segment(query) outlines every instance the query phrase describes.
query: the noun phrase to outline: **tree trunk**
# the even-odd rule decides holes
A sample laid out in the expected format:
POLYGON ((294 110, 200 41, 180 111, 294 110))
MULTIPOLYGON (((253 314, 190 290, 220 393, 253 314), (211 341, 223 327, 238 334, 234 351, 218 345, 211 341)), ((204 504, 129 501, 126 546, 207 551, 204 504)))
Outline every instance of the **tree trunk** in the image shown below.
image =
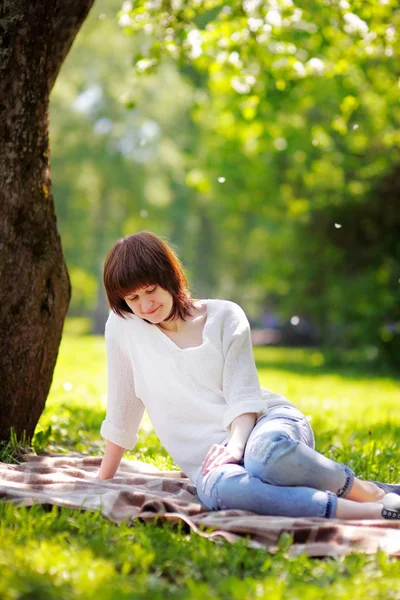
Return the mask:
POLYGON ((19 437, 24 430, 31 437, 42 412, 51 383, 64 321, 70 297, 70 284, 57 229, 51 188, 47 121, 49 94, 65 57, 94 0, 2 0, 0 7, 0 299, 0 440, 9 440, 11 426, 19 437))

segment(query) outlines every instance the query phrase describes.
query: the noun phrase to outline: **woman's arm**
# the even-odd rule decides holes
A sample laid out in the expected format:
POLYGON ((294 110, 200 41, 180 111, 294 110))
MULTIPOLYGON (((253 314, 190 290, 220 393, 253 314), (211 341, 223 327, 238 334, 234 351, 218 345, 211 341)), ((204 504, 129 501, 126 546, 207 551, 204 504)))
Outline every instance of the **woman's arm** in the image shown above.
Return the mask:
POLYGON ((245 413, 235 418, 231 425, 232 434, 227 445, 227 449, 229 453, 235 456, 240 454, 240 459, 243 455, 244 449, 249 436, 256 422, 256 413, 245 413))
POLYGON ((240 461, 243 455, 244 449, 249 436, 254 426, 256 419, 256 413, 245 413, 235 418, 231 426, 232 434, 226 447, 220 444, 215 444, 211 447, 202 464, 202 473, 206 474, 214 468, 227 463, 236 463, 240 461))
POLYGON ((125 451, 125 449, 112 442, 108 440, 106 444, 106 450, 103 458, 98 476, 98 478, 104 480, 113 478, 117 470, 123 455, 125 451))
POLYGON ((132 449, 137 442, 139 426, 144 412, 144 405, 136 395, 133 374, 133 369, 129 354, 124 343, 125 339, 122 324, 115 315, 111 314, 106 325, 105 335, 107 358, 108 381, 107 412, 100 431, 102 437, 107 440, 106 451, 103 459, 98 477, 102 479, 108 479, 113 477, 118 467, 125 449, 132 449))
POLYGON ((222 326, 222 347, 224 360, 223 375, 223 393, 227 406, 223 418, 223 427, 229 431, 234 420, 243 414, 253 413, 260 415, 267 412, 267 400, 262 396, 252 347, 250 326, 247 317, 239 305, 230 302, 222 326))

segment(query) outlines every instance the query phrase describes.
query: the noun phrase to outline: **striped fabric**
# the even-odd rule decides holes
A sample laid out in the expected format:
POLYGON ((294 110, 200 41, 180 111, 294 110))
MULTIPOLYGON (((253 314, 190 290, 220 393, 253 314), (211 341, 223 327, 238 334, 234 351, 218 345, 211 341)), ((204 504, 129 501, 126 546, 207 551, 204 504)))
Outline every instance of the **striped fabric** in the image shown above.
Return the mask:
POLYGON ((279 538, 284 531, 294 536, 289 553, 294 556, 304 553, 312 557, 327 556, 338 557, 354 552, 373 553, 380 549, 393 556, 400 556, 400 521, 341 521, 336 519, 271 517, 258 515, 242 510, 209 511, 201 505, 192 482, 180 471, 162 472, 142 462, 123 460, 117 473, 113 480, 101 481, 96 478, 102 458, 71 454, 47 456, 25 455, 26 462, 16 465, 0 463, 0 499, 21 506, 31 506, 35 503, 98 511, 114 522, 137 519, 148 520, 161 517, 171 522, 185 522, 192 532, 212 540, 221 537, 232 543, 241 538, 248 536, 250 546, 276 552, 279 538))

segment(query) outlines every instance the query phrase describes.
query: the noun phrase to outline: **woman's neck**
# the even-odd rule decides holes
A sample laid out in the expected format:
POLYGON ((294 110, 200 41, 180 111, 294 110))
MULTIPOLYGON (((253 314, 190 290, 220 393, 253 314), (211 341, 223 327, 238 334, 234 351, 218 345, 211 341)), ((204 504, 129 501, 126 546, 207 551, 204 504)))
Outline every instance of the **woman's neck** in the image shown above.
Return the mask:
POLYGON ((192 325, 197 325, 204 317, 206 309, 206 306, 201 305, 198 301, 194 307, 193 315, 184 320, 179 317, 169 321, 163 321, 156 325, 161 329, 171 333, 179 333, 186 329, 192 325))
POLYGON ((166 321, 160 322, 157 326, 162 329, 167 331, 177 333, 181 331, 185 324, 185 321, 180 318, 176 318, 176 319, 170 321, 166 321))

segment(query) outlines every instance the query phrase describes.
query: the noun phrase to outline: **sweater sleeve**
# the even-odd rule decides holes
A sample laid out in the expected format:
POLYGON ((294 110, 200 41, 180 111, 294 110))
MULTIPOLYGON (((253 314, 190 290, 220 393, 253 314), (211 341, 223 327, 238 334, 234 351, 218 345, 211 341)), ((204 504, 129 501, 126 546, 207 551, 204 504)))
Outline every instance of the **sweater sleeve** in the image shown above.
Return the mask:
POLYGON ((116 337, 110 333, 106 325, 105 339, 106 343, 108 380, 107 410, 106 417, 102 424, 100 432, 102 437, 126 449, 132 449, 137 442, 139 426, 144 412, 144 406, 140 399, 136 397, 134 383, 132 366, 124 348, 116 337))
POLYGON ((224 359, 223 380, 223 392, 227 407, 223 419, 223 425, 228 431, 233 420, 244 413, 266 413, 268 408, 266 399, 262 395, 257 373, 251 339, 250 325, 243 310, 236 303, 229 303, 231 308, 223 323, 222 339, 224 359))

